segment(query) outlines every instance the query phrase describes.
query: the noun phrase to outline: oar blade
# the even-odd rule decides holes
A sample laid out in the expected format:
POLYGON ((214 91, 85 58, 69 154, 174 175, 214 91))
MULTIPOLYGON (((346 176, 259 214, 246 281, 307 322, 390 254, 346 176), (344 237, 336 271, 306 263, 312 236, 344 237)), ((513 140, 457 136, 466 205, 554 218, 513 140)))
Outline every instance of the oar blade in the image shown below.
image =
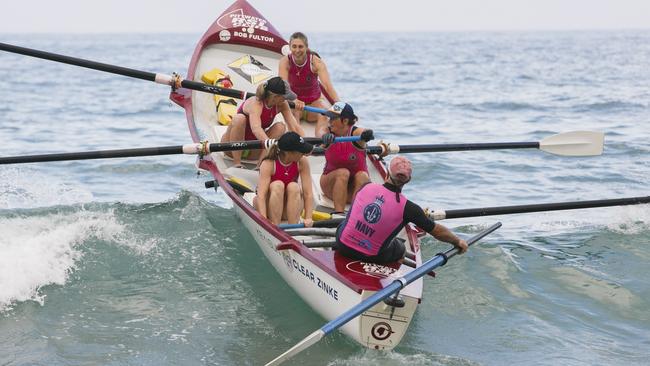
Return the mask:
POLYGON ((540 141, 540 150, 550 153, 563 156, 594 156, 603 154, 604 138, 604 133, 593 131, 573 131, 550 136, 540 141))
POLYGON ((291 358, 295 355, 310 347, 324 337, 325 333, 320 329, 311 334, 293 347, 276 358, 266 364, 266 366, 272 366, 279 365, 284 362, 291 358))

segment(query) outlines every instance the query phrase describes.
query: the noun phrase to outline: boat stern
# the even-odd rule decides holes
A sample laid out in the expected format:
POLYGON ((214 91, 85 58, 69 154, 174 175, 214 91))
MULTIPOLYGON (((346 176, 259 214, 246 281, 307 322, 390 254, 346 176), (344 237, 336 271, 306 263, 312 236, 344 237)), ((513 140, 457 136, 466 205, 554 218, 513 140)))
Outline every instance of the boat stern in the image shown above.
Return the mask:
MULTIPOLYGON (((358 334, 354 337, 362 344, 369 348, 379 350, 390 350, 400 343, 408 328, 419 302, 419 299, 408 296, 399 297, 404 303, 404 307, 396 307, 383 302, 377 304, 357 318, 358 326, 358 334)), ((362 296, 364 300, 375 293, 375 291, 364 291, 362 296)))

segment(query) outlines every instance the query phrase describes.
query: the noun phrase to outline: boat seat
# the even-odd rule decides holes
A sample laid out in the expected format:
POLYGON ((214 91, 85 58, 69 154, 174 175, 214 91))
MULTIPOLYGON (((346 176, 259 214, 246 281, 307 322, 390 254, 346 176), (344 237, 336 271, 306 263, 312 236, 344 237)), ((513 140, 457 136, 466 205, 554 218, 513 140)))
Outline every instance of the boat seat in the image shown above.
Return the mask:
POLYGON ((241 181, 240 183, 244 183, 246 185, 254 192, 256 189, 258 178, 259 173, 258 171, 242 168, 232 167, 228 167, 224 172, 227 177, 234 177, 241 181))

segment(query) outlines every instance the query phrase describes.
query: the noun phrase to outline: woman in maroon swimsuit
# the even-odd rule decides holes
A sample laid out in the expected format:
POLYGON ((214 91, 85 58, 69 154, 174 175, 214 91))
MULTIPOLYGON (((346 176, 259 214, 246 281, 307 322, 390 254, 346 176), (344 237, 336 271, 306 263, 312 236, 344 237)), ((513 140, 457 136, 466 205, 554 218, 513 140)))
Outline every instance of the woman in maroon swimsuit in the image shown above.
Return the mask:
POLYGON ((343 213, 346 203, 350 203, 356 192, 366 183, 370 181, 366 160, 366 143, 374 138, 372 130, 355 126, 357 119, 351 106, 343 102, 337 102, 328 110, 329 124, 327 132, 323 137, 324 142, 331 143, 335 137, 350 136, 360 136, 361 140, 357 142, 344 142, 330 145, 325 151, 325 157, 326 163, 320 179, 320 185, 324 195, 333 201, 335 213, 343 213))
MULTIPOLYGON (((293 113, 296 120, 300 121, 304 105, 325 109, 329 109, 330 105, 323 92, 335 102, 340 100, 338 95, 332 84, 326 65, 317 54, 309 49, 307 37, 302 32, 297 32, 291 35, 289 44, 291 53, 280 60, 278 75, 283 79, 288 81, 293 91, 297 93, 296 107, 293 113)), ((305 119, 309 122, 317 122, 315 133, 316 137, 320 137, 326 132, 327 122, 327 117, 309 112, 305 119)))
POLYGON ((260 214, 275 224, 279 224, 285 218, 291 225, 299 222, 301 212, 304 207, 304 223, 307 228, 312 226, 313 203, 312 182, 308 159, 305 155, 312 151, 313 146, 305 141, 296 132, 287 132, 280 137, 276 145, 270 148, 268 156, 261 162, 259 177, 254 205, 260 214), (297 182, 300 177, 300 186, 297 182))
MULTIPOLYGON (((295 100, 296 94, 292 92, 287 82, 278 77, 274 77, 257 86, 256 96, 248 99, 241 104, 223 136, 221 142, 228 142, 248 140, 266 140, 270 138, 277 138, 285 132, 286 128, 282 123, 273 123, 275 116, 280 112, 289 130, 296 132, 302 136, 304 132, 299 124, 294 118, 289 106, 287 100, 295 100)), ((242 151, 225 152, 233 158, 234 166, 241 166, 242 151)), ((246 151, 245 158, 258 160, 261 150, 246 151)))

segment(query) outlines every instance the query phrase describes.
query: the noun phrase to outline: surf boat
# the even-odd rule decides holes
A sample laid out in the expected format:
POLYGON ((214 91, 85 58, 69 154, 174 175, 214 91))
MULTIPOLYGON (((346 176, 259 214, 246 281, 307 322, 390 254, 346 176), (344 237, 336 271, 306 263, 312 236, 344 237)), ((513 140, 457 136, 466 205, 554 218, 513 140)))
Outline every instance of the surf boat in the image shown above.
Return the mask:
MULTIPOLYGON (((258 177, 254 162, 250 161, 242 167, 235 167, 231 159, 221 151, 202 156, 197 165, 213 176, 214 182, 206 184, 220 187, 233 202, 235 212, 268 260, 286 282, 307 304, 329 322, 413 269, 398 263, 387 265, 372 264, 346 258, 332 250, 334 229, 283 230, 260 215, 252 205, 258 177)), ((216 19, 199 41, 193 53, 187 74, 187 79, 224 87, 230 87, 253 93, 257 86, 277 74, 279 59, 289 52, 288 44, 270 22, 245 0, 237 0, 216 19)), ((364 346, 374 349, 391 349, 400 343, 421 300, 423 286, 421 277, 401 290, 398 297, 391 297, 389 301, 379 303, 342 327, 342 332, 364 346)), ((219 142, 237 108, 243 101, 239 99, 182 89, 173 90, 170 99, 185 109, 188 126, 194 142, 206 141, 219 142)), ((326 218, 333 210, 333 203, 324 196, 318 182, 325 163, 323 156, 310 156, 310 162, 314 195, 314 208, 326 218)), ((406 242, 408 250, 413 253, 417 265, 421 264, 419 233, 414 227, 408 226, 398 235, 406 242)), ((367 160, 371 182, 382 182, 387 173, 384 165, 376 156, 368 155, 367 160)), ((311 123, 301 122, 307 136, 314 136, 314 127, 311 123)), ((278 115, 275 122, 282 123, 282 117, 278 115)))

